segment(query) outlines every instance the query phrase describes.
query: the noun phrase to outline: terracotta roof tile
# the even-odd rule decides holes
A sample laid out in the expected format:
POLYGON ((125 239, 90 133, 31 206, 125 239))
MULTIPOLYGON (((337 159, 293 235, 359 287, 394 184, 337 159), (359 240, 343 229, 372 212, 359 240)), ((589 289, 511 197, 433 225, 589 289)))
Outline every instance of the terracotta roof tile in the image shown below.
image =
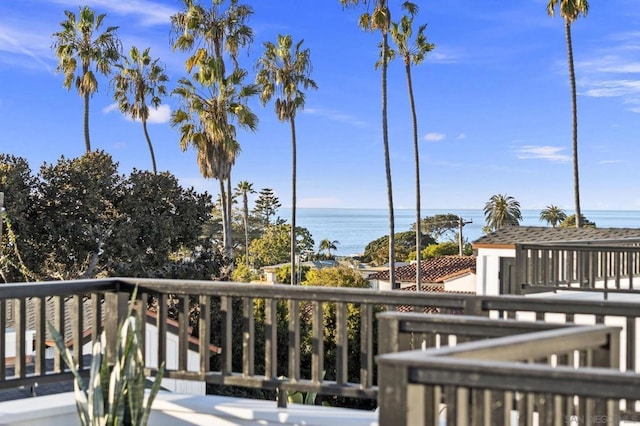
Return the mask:
MULTIPOLYGON (((421 283, 443 283, 445 278, 449 278, 454 274, 460 273, 462 271, 470 271, 475 273, 476 263, 476 258, 472 256, 444 256, 424 261, 421 262, 421 283)), ((416 273, 416 263, 409 265, 396 268, 396 281, 401 282, 411 282, 415 281, 416 273)), ((389 280, 389 270, 370 275, 368 279, 389 280)))
MULTIPOLYGON (((409 305, 401 305, 396 308, 400 312, 421 312, 429 314, 445 313, 450 314, 463 314, 463 310, 448 310, 445 312, 440 308, 432 306, 426 306, 422 308, 414 309, 414 307, 409 305)), ((426 292, 445 292, 445 291, 443 286, 425 285, 421 285, 421 291, 426 292)), ((416 291, 416 284, 400 289, 400 291, 416 291)), ((467 294, 475 294, 471 292, 450 291, 446 291, 446 293, 467 294)))

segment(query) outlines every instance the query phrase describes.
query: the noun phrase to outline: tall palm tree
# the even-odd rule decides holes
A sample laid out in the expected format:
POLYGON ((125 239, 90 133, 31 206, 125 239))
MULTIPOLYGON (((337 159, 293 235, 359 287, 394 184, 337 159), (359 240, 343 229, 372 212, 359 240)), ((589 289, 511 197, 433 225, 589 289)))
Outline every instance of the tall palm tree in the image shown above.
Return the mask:
POLYGON ((540 220, 548 223, 554 228, 559 224, 563 222, 567 217, 567 216, 564 210, 555 205, 550 205, 541 211, 540 216, 540 220))
POLYGON ((183 0, 185 9, 171 17, 172 29, 176 37, 172 48, 192 52, 185 64, 190 77, 179 80, 179 87, 173 91, 183 100, 183 107, 172 114, 172 125, 180 127, 181 147, 194 146, 198 152, 198 162, 201 172, 205 178, 219 179, 223 218, 223 239, 227 260, 230 261, 232 254, 231 229, 231 209, 230 172, 240 148, 236 135, 235 121, 239 127, 255 130, 257 126, 257 117, 247 105, 248 99, 258 93, 257 85, 243 83, 248 73, 239 67, 237 59, 241 48, 246 47, 253 41, 253 30, 245 23, 253 12, 249 6, 239 4, 238 0, 230 0, 227 8, 222 7, 226 0, 213 0, 208 10, 193 0, 183 0), (234 64, 231 72, 226 71, 225 58, 230 58, 234 64))
POLYGON ((161 103, 161 97, 166 96, 167 92, 165 84, 168 80, 163 66, 159 63, 159 59, 152 59, 149 53, 149 47, 141 53, 134 45, 129 52, 130 59, 124 56, 121 63, 115 64, 119 71, 113 81, 114 89, 114 98, 118 103, 120 111, 134 120, 139 119, 142 123, 145 136, 151 156, 153 172, 157 175, 157 167, 152 143, 147 128, 147 121, 149 117, 149 107, 147 103, 148 96, 151 105, 156 109, 161 103))
POLYGON ((414 40, 412 42, 413 30, 413 18, 418 10, 417 6, 406 2, 403 6, 408 9, 410 16, 403 16, 399 23, 391 23, 390 33, 396 46, 396 51, 390 50, 390 58, 401 57, 404 63, 407 82, 412 122, 414 151, 415 171, 416 211, 416 262, 418 266, 416 270, 416 289, 421 290, 421 202, 419 156, 419 142, 418 127, 411 73, 411 65, 420 65, 428 52, 433 50, 435 46, 428 42, 425 34, 426 24, 420 26, 414 40))
POLYGON ((576 228, 582 227, 582 218, 580 206, 578 156, 578 133, 577 110, 577 100, 576 87, 571 30, 571 25, 580 15, 586 16, 589 9, 589 5, 587 0, 549 0, 547 6, 547 13, 552 17, 554 16, 556 7, 559 6, 560 15, 564 18, 565 24, 565 33, 567 48, 567 53, 572 106, 572 140, 573 162, 574 186, 574 194, 576 221, 576 228))
POLYGON ((295 260, 296 248, 296 138, 295 117, 298 110, 304 108, 305 100, 305 92, 301 89, 318 89, 315 81, 310 78, 311 66, 309 49, 302 49, 302 40, 294 44, 290 35, 278 35, 276 44, 269 42, 264 43, 265 50, 262 57, 258 59, 256 82, 261 88, 260 98, 264 106, 275 96, 275 111, 280 121, 288 121, 291 129, 292 155, 292 201, 291 224, 291 283, 296 284, 295 260))
POLYGON ((328 257, 331 257, 331 250, 337 250, 337 244, 339 244, 340 243, 336 240, 332 241, 328 239, 323 239, 319 244, 319 252, 326 251, 327 251, 328 255, 328 257))
POLYGON ((60 23, 62 30, 53 34, 55 41, 51 44, 59 61, 56 71, 64 74, 63 86, 69 90, 74 84, 80 96, 84 98, 84 135, 86 152, 91 152, 89 129, 89 99, 98 89, 98 82, 92 68, 93 64, 96 71, 106 76, 110 75, 111 67, 120 59, 121 43, 116 34, 117 27, 107 27, 104 32, 98 33, 106 14, 97 14, 87 6, 80 8, 78 17, 67 9, 64 13, 68 19, 60 23))
POLYGON ((505 226, 518 226, 522 218, 520 207, 520 203, 511 196, 504 194, 496 194, 491 197, 484 207, 484 213, 488 231, 494 231, 500 229, 505 226))
POLYGON ((256 192, 253 188, 253 184, 247 181, 242 181, 237 184, 236 189, 236 194, 242 196, 243 204, 243 220, 244 224, 245 244, 245 258, 246 266, 249 267, 249 255, 248 251, 249 249, 248 226, 248 218, 249 214, 248 203, 248 194, 255 194, 256 192))
POLYGON ((359 26, 363 29, 371 31, 379 30, 382 36, 381 47, 381 70, 382 114, 382 133, 385 163, 385 169, 387 188, 387 198, 389 213, 389 271, 392 288, 399 288, 395 281, 395 226, 390 159, 387 115, 387 75, 388 61, 387 57, 389 49, 388 46, 388 35, 391 22, 390 13, 386 0, 340 0, 341 4, 346 7, 362 4, 367 6, 373 3, 373 12, 362 14, 359 21, 359 26))

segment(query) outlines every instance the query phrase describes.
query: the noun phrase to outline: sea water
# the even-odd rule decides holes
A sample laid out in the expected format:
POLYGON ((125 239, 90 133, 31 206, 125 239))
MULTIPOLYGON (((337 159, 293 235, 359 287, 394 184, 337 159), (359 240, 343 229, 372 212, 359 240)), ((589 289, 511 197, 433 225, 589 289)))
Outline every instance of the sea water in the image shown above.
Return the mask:
MULTIPOLYGON (((331 253, 340 256, 348 256, 363 253, 367 243, 389 234, 388 209, 381 209, 297 208, 296 225, 308 229, 312 235, 317 250, 319 244, 324 238, 337 242, 337 249, 331 253)), ((584 210, 583 215, 591 221, 596 223, 597 227, 640 228, 640 211, 624 210, 584 210)), ((422 218, 439 214, 453 214, 463 218, 464 222, 468 222, 463 228, 463 237, 467 242, 472 242, 483 235, 482 229, 486 225, 482 210, 455 209, 449 210, 442 210, 422 210, 422 218)), ((395 233, 409 231, 416 220, 415 210, 407 209, 395 209, 394 213, 395 223, 395 233)), ((536 210, 522 210, 523 220, 519 223, 523 226, 547 226, 539 219, 540 211, 536 210)), ((290 223, 290 209, 283 208, 278 211, 277 215, 290 223)))

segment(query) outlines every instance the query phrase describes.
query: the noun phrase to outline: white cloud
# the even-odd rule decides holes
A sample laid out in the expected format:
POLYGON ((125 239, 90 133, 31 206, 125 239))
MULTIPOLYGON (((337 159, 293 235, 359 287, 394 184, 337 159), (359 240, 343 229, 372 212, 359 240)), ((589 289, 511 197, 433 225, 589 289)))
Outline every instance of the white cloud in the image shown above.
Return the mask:
POLYGON ((153 108, 150 109, 149 114, 148 123, 164 123, 169 122, 171 114, 171 110, 169 105, 163 104, 158 107, 157 109, 153 108))
POLYGON ((556 162, 567 162, 571 161, 571 156, 560 153, 566 149, 561 147, 560 147, 527 145, 515 150, 518 159, 538 159, 556 162))
POLYGON ((319 108, 305 108, 302 112, 311 115, 315 115, 327 118, 331 120, 352 125, 358 127, 367 127, 367 123, 352 116, 335 110, 327 110, 319 108))
POLYGON ((442 133, 431 132, 433 133, 428 133, 422 138, 426 141, 432 141, 430 142, 444 140, 446 137, 446 135, 442 133))
POLYGON ((624 163, 624 161, 620 160, 603 160, 599 162, 599 164, 604 165, 611 164, 615 164, 624 163))
POLYGON ((113 111, 117 111, 118 110, 118 106, 116 103, 112 103, 102 109, 103 114, 107 114, 113 111))
MULTIPOLYGON (((114 1, 115 0, 87 0, 83 3, 92 8, 100 8, 99 13, 112 13, 122 15, 138 15, 140 19, 139 23, 144 26, 165 25, 169 22, 170 16, 178 12, 178 10, 167 6, 157 2, 142 0, 114 1)), ((74 0, 51 0, 52 3, 59 4, 69 8, 74 14, 78 9, 78 2, 74 0)))
MULTIPOLYGON (((151 124, 160 123, 165 123, 170 120, 171 110, 168 105, 161 105, 156 109, 152 107, 149 110, 149 117, 147 123, 151 124)), ((116 103, 112 103, 102 109, 103 114, 108 114, 114 111, 119 111, 118 105, 116 103)), ((123 113, 123 118, 131 121, 130 117, 126 116, 123 113)))
POLYGON ((461 133, 457 136, 456 137, 457 140, 463 140, 467 138, 467 134, 463 132, 464 133, 461 133))

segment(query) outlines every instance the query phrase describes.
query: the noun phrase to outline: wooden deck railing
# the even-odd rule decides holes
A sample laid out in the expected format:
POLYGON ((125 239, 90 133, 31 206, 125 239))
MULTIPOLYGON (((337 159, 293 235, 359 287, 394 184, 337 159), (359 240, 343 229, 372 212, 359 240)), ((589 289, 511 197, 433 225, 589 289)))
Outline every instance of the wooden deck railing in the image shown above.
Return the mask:
POLYGON ((595 291, 607 294, 615 292, 632 293, 640 293, 640 239, 632 238, 628 239, 592 241, 529 243, 516 245, 516 288, 519 294, 524 294, 545 291, 595 291))
MULTIPOLYGON (((581 415, 620 418, 619 409, 604 396, 612 388, 593 390, 589 388, 601 384, 594 381, 585 389, 577 389, 564 383, 553 387, 559 370, 563 375, 568 370, 585 372, 580 379, 584 381, 594 367, 609 368, 596 374, 615 374, 633 381, 635 375, 626 375, 618 371, 619 328, 599 325, 587 326, 555 326, 543 323, 530 323, 528 329, 504 320, 488 320, 468 317, 451 321, 451 325, 426 319, 421 315, 403 315, 381 314, 380 339, 399 342, 409 329, 422 333, 432 334, 472 336, 483 340, 464 341, 459 344, 384 354, 376 358, 379 365, 379 400, 381 425, 454 425, 465 424, 483 425, 510 424, 515 415, 519 419, 516 424, 533 424, 536 418, 540 424, 566 424, 569 417, 581 415), (540 365, 539 369, 522 366, 526 363, 540 365), (582 396, 577 402, 566 397, 582 396), (599 397, 594 402, 584 396, 599 397), (504 329, 496 334, 491 329, 504 329), (564 400, 556 399, 560 395, 565 396, 564 400), (465 325, 473 332, 465 332, 465 325), (564 423, 551 421, 561 419, 564 423)), ((637 390, 624 396, 616 395, 618 399, 640 394, 637 390)))
MULTIPOLYGON (((128 299, 136 285, 138 313, 151 305, 157 306, 156 325, 157 337, 146 345, 149 374, 154 375, 157 360, 166 360, 169 351, 167 318, 172 317, 178 324, 177 367, 166 371, 166 377, 218 384, 280 391, 279 405, 285 405, 284 393, 289 390, 368 399, 378 399, 376 355, 387 351, 387 342, 377 342, 376 330, 380 326, 374 314, 380 311, 396 312, 399 306, 421 313, 425 307, 444 314, 468 315, 496 319, 512 319, 496 326, 496 332, 516 326, 516 321, 542 321, 550 323, 587 323, 622 327, 619 362, 621 370, 638 371, 636 329, 640 311, 638 304, 630 302, 591 301, 513 296, 476 296, 456 294, 335 288, 150 279, 114 278, 113 279, 0 285, 0 327, 10 325, 16 329, 16 360, 5 359, 6 335, 0 336, 0 389, 70 379, 58 356, 50 363, 46 360, 47 344, 46 320, 51 319, 58 330, 65 330, 65 336, 74 352, 106 329, 108 341, 113 338, 117 322, 126 312, 128 299), (200 344, 196 346, 199 362, 195 368, 188 363, 189 345, 195 338, 200 344), (35 330, 34 351, 28 355, 25 331, 35 330), (222 348, 220 354, 212 353, 210 343, 222 348), (15 363, 15 369, 4 367, 8 361, 15 363), (327 323, 332 335, 325 335, 327 323)), ((455 334, 458 342, 470 339, 458 330, 455 334)), ((524 324, 524 328, 545 326, 524 324)))

